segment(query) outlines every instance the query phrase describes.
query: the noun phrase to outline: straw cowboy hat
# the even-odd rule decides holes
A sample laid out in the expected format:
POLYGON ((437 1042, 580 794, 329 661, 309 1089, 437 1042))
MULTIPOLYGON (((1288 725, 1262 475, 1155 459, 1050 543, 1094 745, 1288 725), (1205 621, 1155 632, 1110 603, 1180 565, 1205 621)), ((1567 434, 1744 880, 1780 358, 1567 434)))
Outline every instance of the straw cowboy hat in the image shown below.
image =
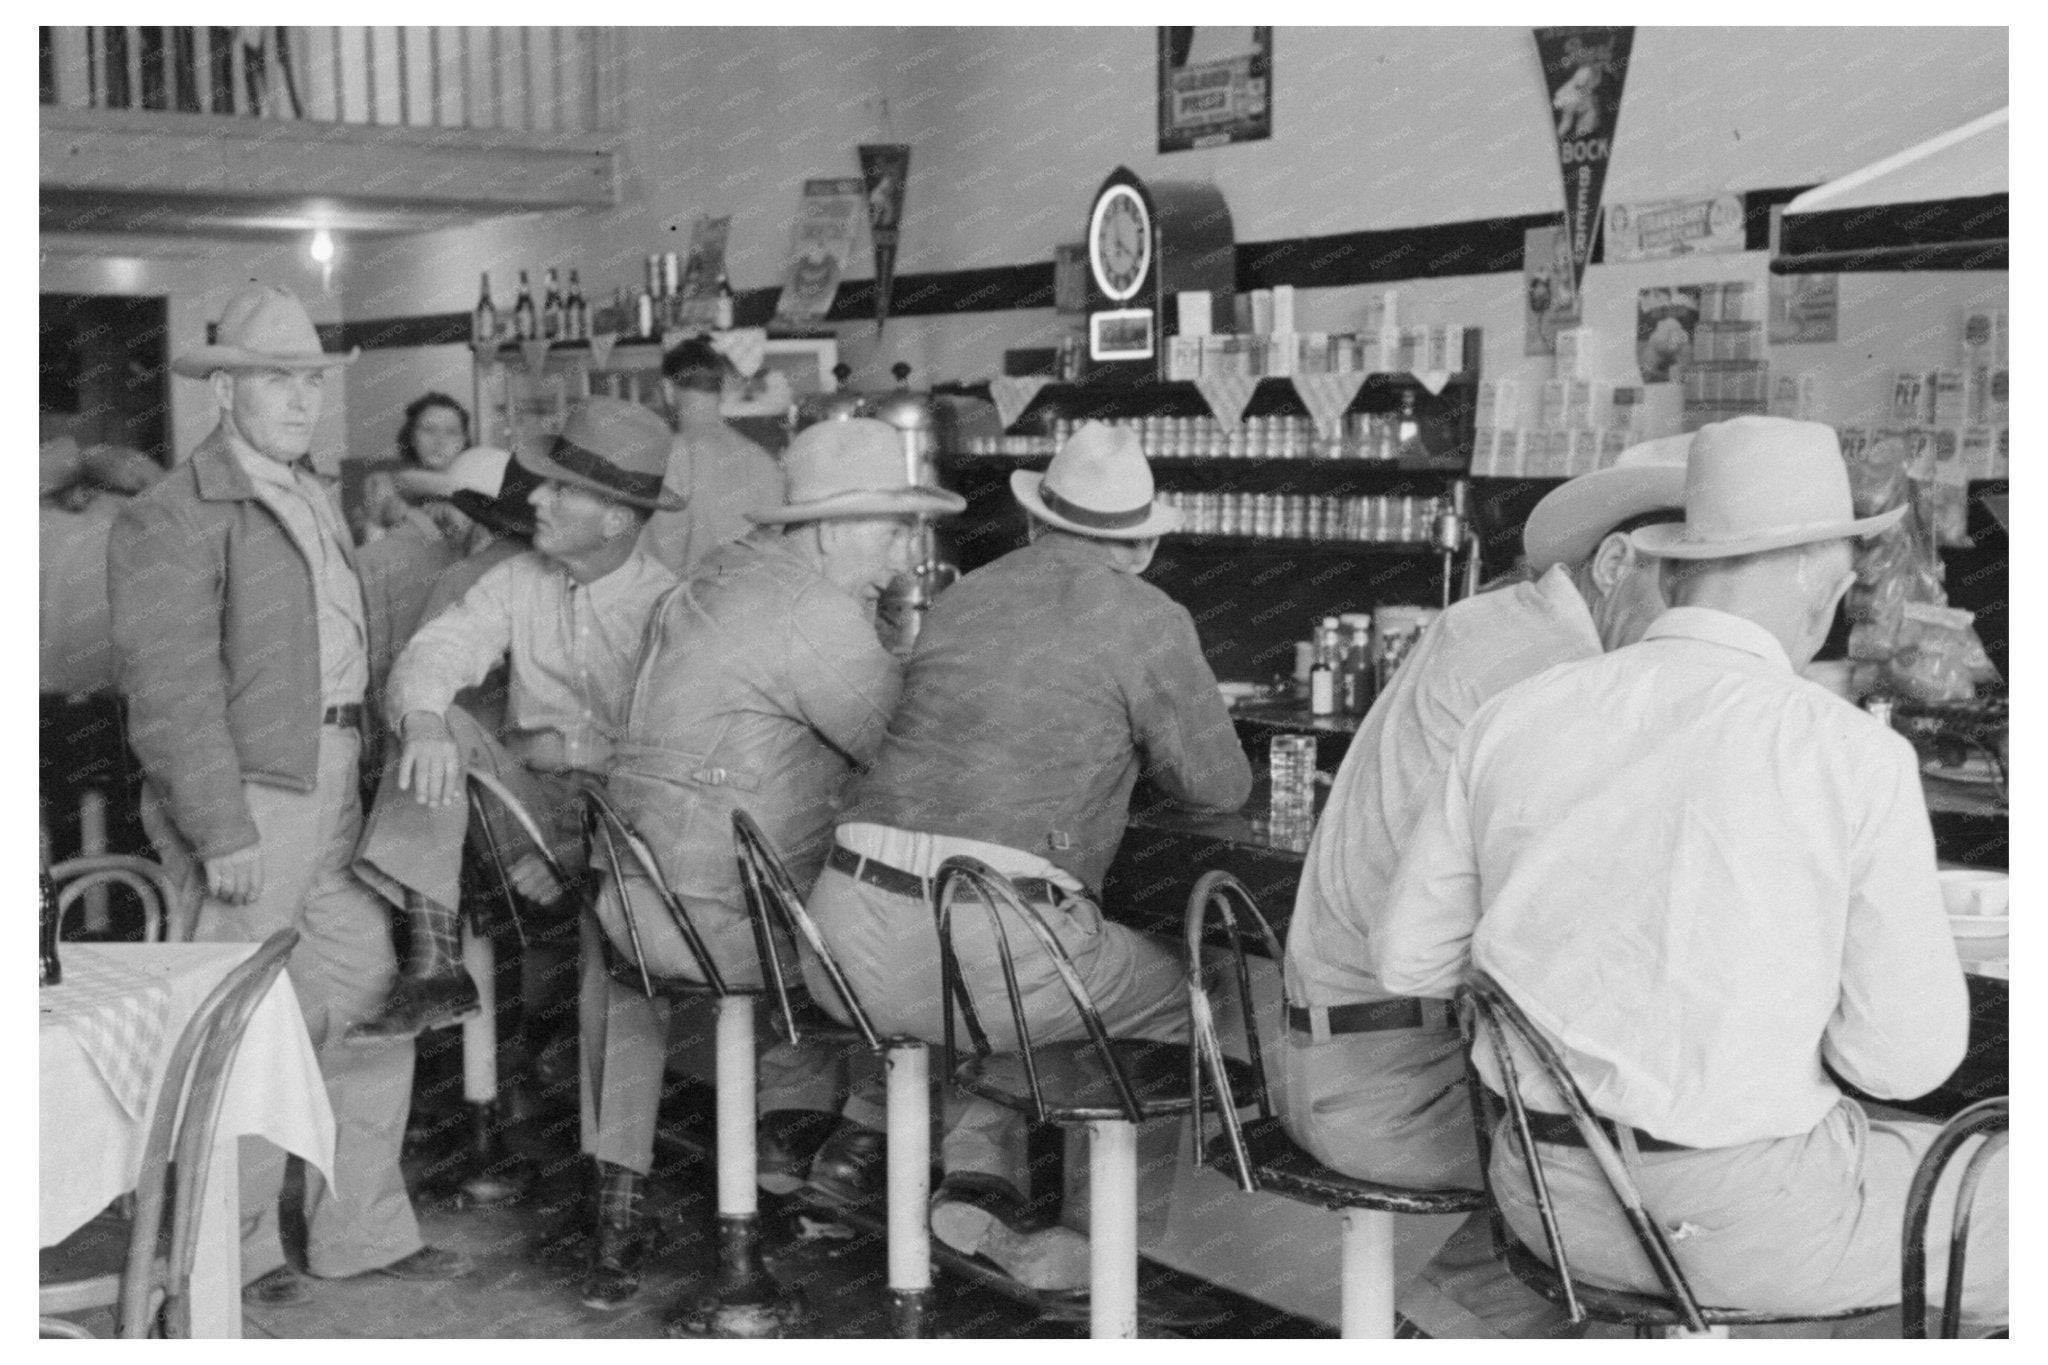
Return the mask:
POLYGON ((1904 506, 1868 518, 1855 518, 1846 466, 1834 430, 1825 424, 1765 416, 1746 416, 1704 426, 1694 435, 1688 458, 1684 494, 1685 522, 1644 527, 1632 532, 1631 541, 1643 554, 1682 559, 1727 558, 1830 540, 1869 537, 1890 528, 1904 515, 1904 506))
POLYGON ((529 470, 514 461, 509 450, 480 446, 461 451, 444 470, 409 468, 395 472, 394 481, 400 490, 411 497, 445 499, 467 516, 502 534, 532 536, 534 529, 533 511, 528 497, 541 480, 529 470))
POLYGON ((755 524, 784 525, 833 519, 917 515, 944 516, 965 510, 966 500, 946 490, 916 483, 908 472, 902 436, 897 429, 872 417, 818 422, 799 433, 781 457, 786 488, 783 506, 745 513, 755 524))
POLYGON ((515 458, 520 465, 540 478, 590 490, 623 503, 652 511, 676 511, 685 506, 685 499, 663 487, 672 435, 666 423, 652 411, 632 402, 600 395, 588 398, 570 410, 560 433, 544 452, 523 444, 515 458))
POLYGON ((1523 529, 1524 555, 1531 569, 1539 573, 1557 564, 1571 565, 1586 559, 1615 527, 1638 516, 1662 510, 1677 511, 1682 508, 1687 453, 1693 437, 1688 434, 1643 441, 1622 451, 1612 466, 1573 478, 1547 494, 1532 511, 1523 529))
POLYGON ((1180 529, 1180 512, 1154 503, 1154 479, 1136 433, 1127 429, 1115 429, 1089 421, 1062 446, 1044 473, 1013 471, 1010 481, 1014 497, 1031 515, 1053 527, 1090 538, 1134 541, 1156 537, 1180 529))
POLYGON ((214 331, 215 341, 180 353, 171 364, 175 374, 203 379, 215 371, 323 369, 351 364, 361 355, 359 346, 345 355, 322 351, 315 327, 301 302, 293 293, 275 286, 254 285, 230 298, 214 331))

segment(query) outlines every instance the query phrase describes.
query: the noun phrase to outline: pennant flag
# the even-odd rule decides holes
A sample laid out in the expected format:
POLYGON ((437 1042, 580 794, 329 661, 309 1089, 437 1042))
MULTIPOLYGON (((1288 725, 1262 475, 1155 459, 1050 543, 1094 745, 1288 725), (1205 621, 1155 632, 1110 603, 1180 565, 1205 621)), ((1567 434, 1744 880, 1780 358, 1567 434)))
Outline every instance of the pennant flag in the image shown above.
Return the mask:
POLYGON ((1633 37, 1633 27, 1558 27, 1533 30, 1553 117, 1564 189, 1566 225, 1575 287, 1581 282, 1601 220, 1601 200, 1633 37))
POLYGON ((906 144, 859 145, 858 150, 864 180, 875 263, 874 294, 878 328, 885 326, 890 306, 911 147, 906 144))

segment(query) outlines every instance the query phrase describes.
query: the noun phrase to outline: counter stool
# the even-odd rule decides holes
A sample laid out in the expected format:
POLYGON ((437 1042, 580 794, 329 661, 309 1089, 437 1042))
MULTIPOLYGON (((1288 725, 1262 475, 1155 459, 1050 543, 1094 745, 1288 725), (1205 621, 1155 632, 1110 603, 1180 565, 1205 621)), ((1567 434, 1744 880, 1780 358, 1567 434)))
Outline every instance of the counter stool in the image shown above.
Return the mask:
MULTIPOLYGON (((1907 1195, 1902 1252, 1902 1335, 1910 1340, 1927 1337, 1927 1287, 1926 1238, 1935 1189, 1947 1168, 1969 1141, 1981 1135, 1984 1139, 1963 1170, 1950 1231, 1950 1248, 1939 1335, 1948 1340, 1960 1336, 1965 1257, 1972 1209, 1978 1184, 1991 1159, 2007 1145, 2009 1134, 2009 1097, 1997 1097, 1972 1104, 1949 1119, 1917 1168, 1907 1195)), ((2006 1328, 1991 1335, 2006 1336, 2006 1328)))
POLYGON ((1671 1246, 1598 1118, 1553 1046, 1491 977, 1476 967, 1470 971, 1463 997, 1466 1028, 1475 1052, 1477 1026, 1483 1024, 1506 1094, 1500 1097, 1467 1065, 1483 1172, 1489 1172, 1492 1112, 1503 1105, 1531 1182, 1550 1255, 1548 1264, 1509 1233, 1494 1201, 1493 1226, 1496 1246, 1510 1270, 1538 1293, 1566 1309, 1574 1323, 1590 1320, 1633 1328, 1637 1338, 1728 1337, 1730 1327, 1837 1321, 1887 1310, 1882 1304, 1821 1313, 1788 1313, 1700 1305, 1671 1246), (1594 1287, 1574 1282, 1521 1091, 1520 1074, 1508 1045, 1509 1039, 1535 1058, 1544 1079, 1564 1103, 1576 1131, 1599 1168, 1646 1257, 1666 1292, 1664 1296, 1594 1287))
MULTIPOLYGON (((495 946, 478 897, 466 895, 462 917, 462 961, 479 991, 479 1011, 462 1023, 464 1101, 470 1114, 470 1172, 459 1182, 463 1196, 474 1204, 492 1204, 516 1197, 531 1185, 535 1172, 531 1162, 510 1155, 504 1148, 499 1098, 496 958, 495 946)), ((499 897, 523 950, 528 942, 506 856, 490 813, 494 809, 517 826, 566 892, 575 885, 553 854, 549 842, 530 813, 502 781, 488 772, 473 769, 467 773, 467 794, 472 826, 480 832, 483 849, 499 897)))
MULTIPOLYGON (((1187 1115, 1198 1105, 1201 1064, 1195 1045, 1110 1037, 1069 956, 1043 918, 1002 874, 976 859, 959 854, 940 864, 933 892, 940 948, 945 1070, 954 1084, 971 1094, 1060 1127, 1087 1127, 1090 1153, 1090 1321, 1092 1338, 1132 1338, 1137 1334, 1137 1126, 1146 1120, 1187 1115), (952 939, 953 914, 963 888, 970 891, 994 929, 1010 1013, 1020 1051, 995 1055, 966 988, 952 939), (999 906, 1027 926, 1059 976, 1089 1038, 1084 1042, 1034 1045, 1015 968, 1015 960, 999 906), (956 1046, 956 1014, 966 1027, 974 1052, 963 1060, 956 1046)), ((1248 1084, 1249 1071, 1233 1062, 1218 1068, 1248 1084)))
POLYGON ((653 998, 715 1000, 715 1102, 717 1210, 719 1233, 718 1269, 711 1289, 669 1315, 666 1326, 717 1337, 770 1338, 783 1336, 802 1316, 801 1298, 782 1289, 763 1263, 757 1189, 755 1007, 761 989, 730 985, 645 841, 620 814, 599 785, 585 786, 586 816, 595 864, 612 875, 630 945, 630 959, 618 952, 604 932, 592 924, 610 977, 653 998), (666 977, 649 972, 631 899, 624 892, 627 868, 651 885, 701 974, 701 979, 666 977))
POLYGON ((922 1338, 930 1305, 932 1279, 928 1205, 930 1192, 931 1126, 928 1047, 922 1040, 906 1036, 881 1037, 807 912, 791 878, 754 820, 743 810, 732 812, 735 847, 746 890, 765 979, 775 994, 778 1028, 794 1046, 805 1033, 857 1044, 883 1056, 886 1070, 887 1245, 894 1331, 898 1338, 922 1338), (791 995, 775 932, 776 921, 814 954, 852 1024, 849 1029, 812 1007, 806 1016, 791 995))
MULTIPOLYGON (((1246 1192, 1262 1190, 1343 1214, 1340 1265, 1342 1338, 1391 1339, 1395 1336, 1396 1275, 1393 1254, 1394 1216, 1469 1213, 1485 1206, 1485 1192, 1474 1189, 1416 1189, 1357 1179, 1320 1163, 1292 1139, 1271 1105, 1247 972, 1239 972, 1238 995, 1259 1118, 1241 1127, 1232 1097, 1225 1093, 1221 1104, 1223 1150, 1208 1158, 1206 1134, 1199 1111, 1192 1129, 1196 1160, 1234 1177, 1246 1192)), ((1189 961, 1197 961, 1210 906, 1220 911, 1239 964, 1245 963, 1239 912, 1257 929, 1272 960, 1285 960, 1277 938, 1244 884, 1226 871, 1211 871, 1198 880, 1190 896, 1187 919, 1189 961)), ((1190 978, 1191 1027, 1215 1076, 1221 1076, 1220 1051, 1208 997, 1197 975, 1190 978)), ((1218 1080, 1219 1092, 1227 1092, 1227 1082, 1218 1080)))

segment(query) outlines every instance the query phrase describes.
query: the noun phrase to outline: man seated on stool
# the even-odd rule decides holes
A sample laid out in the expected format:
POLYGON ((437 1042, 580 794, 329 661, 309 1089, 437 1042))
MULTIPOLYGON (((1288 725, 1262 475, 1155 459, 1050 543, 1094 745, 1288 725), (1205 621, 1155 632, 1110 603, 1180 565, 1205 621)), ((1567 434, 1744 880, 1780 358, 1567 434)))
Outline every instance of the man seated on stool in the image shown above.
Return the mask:
MULTIPOLYGON (((1554 665, 1633 644, 1664 607, 1657 561, 1636 553, 1627 536, 1637 526, 1680 518, 1687 436, 1633 446, 1611 468, 1575 478, 1549 493, 1532 512, 1523 531, 1525 558, 1536 579, 1482 594, 1450 607, 1401 666, 1372 707, 1345 756, 1309 848, 1288 933, 1283 1111, 1290 1135, 1322 1163, 1357 1178, 1415 1188, 1477 1187, 1480 1180, 1458 1026, 1447 1004, 1398 997, 1374 978, 1366 944, 1400 908, 1389 897, 1398 860, 1469 718, 1493 695, 1554 665)), ((1563 1327, 1566 1315, 1513 1277, 1493 1255, 1485 1213, 1471 1215, 1403 1294, 1399 1308, 1414 1325, 1434 1337, 1542 1336, 1563 1327)))
MULTIPOLYGON (((881 647, 874 626, 875 600, 907 562, 917 516, 955 514, 966 505, 955 493, 907 484, 901 437, 883 422, 858 419, 818 423, 798 435, 784 456, 788 495, 749 516, 764 529, 716 551, 656 609, 610 785, 622 814, 646 840, 728 984, 758 987, 765 981, 732 839, 732 811, 746 810, 782 858, 800 895, 808 893, 824 862, 843 784, 881 745, 901 688, 900 664, 881 647)), ((884 1123, 876 1083, 861 1086, 840 1116, 842 1061, 868 1061, 835 1046, 770 1044, 759 1060, 760 1181, 771 1192, 792 1193, 806 1178, 839 1202, 861 1202, 880 1193, 884 1123)), ((597 1153, 604 1167, 606 1215, 629 1213, 651 1164, 670 1013, 669 1003, 608 979, 597 1153)), ((644 963, 655 976, 701 981, 702 974, 653 888, 628 868, 625 887, 644 963)), ((606 1216, 583 1301, 593 1307, 616 1307, 637 1293, 647 1239, 629 1220, 606 1216)), ((607 881, 598 901, 598 915, 615 947, 631 952, 617 885, 607 881)), ((764 1001, 758 1019, 766 1030, 774 1004, 764 1001)), ((785 938, 786 966, 800 960, 785 938)))
MULTIPOLYGON (((1139 775, 1197 810, 1234 811, 1249 796, 1251 772, 1187 611, 1140 577, 1179 515, 1153 503, 1153 478, 1135 435, 1090 422, 1065 444, 1045 474, 1015 472, 1011 489, 1029 516, 1031 543, 964 577, 937 598, 907 668, 903 699, 873 769, 855 783, 809 909, 879 1029, 941 1042, 940 968, 929 883, 946 857, 968 853, 1013 879, 1055 928, 1113 1035, 1168 1040, 1186 1036, 1180 953, 1148 935, 1102 920, 1099 887, 1123 835, 1131 792, 1139 775)), ((1067 1291, 1088 1286, 1087 1239, 1066 1227, 1024 1232, 1025 1121, 1015 1111, 946 1093, 945 1175, 932 1200, 932 1231, 959 1252, 982 1255, 1031 1288, 1067 1291)), ((978 914, 961 912, 954 933, 967 986, 996 1048, 1016 1048, 992 931, 978 914)), ((1035 1042, 1073 1041, 1086 1037, 1066 992, 1043 953, 1024 947, 1017 965, 1035 1042)), ((1032 943, 1023 925, 1009 926, 1012 942, 1032 943)), ((813 994, 830 1009, 837 1001, 816 981, 813 994)))
MULTIPOLYGON (((547 455, 524 449, 516 458, 542 480, 530 497, 536 514, 533 548, 488 570, 459 600, 417 629, 392 668, 385 698, 386 718, 403 743, 387 766, 356 862, 357 874, 410 914, 413 960, 377 1016, 358 1027, 365 1036, 402 1036, 453 1022, 478 1008, 478 991, 460 961, 457 886, 468 815, 464 773, 477 767, 504 780, 547 834, 558 859, 580 856, 578 773, 603 774, 621 729, 631 681, 655 602, 677 579, 635 545, 650 510, 672 504, 661 490, 668 436, 658 416, 634 404, 595 396, 572 410, 547 455), (454 703, 458 693, 480 682, 501 661, 509 661, 508 729, 504 740, 454 703)), ((509 873, 520 894, 545 905, 563 894, 534 850, 516 859, 509 873)), ((524 845, 517 829, 498 830, 501 847, 524 845)))
MULTIPOLYGON (((1822 644, 1852 578, 1852 542, 1892 526, 1899 511, 1857 520, 1834 431, 1815 423, 1749 416, 1702 427, 1689 449, 1684 524, 1644 527, 1630 537, 1639 552, 1670 559, 1673 606, 1631 648, 1553 669, 1500 695, 1472 719, 1418 825, 1393 887, 1397 912, 1367 942, 1369 962, 1388 991, 1449 998, 1471 965, 1488 972, 1548 1036, 1612 1133, 1701 1302, 1784 1314, 1825 1313, 1898 1299, 1904 1196, 1936 1125, 1873 1119, 1828 1074, 1882 1098, 1915 1097, 1940 1083, 1962 1060, 1969 1023, 1965 987, 1937 882, 1932 837, 1913 747, 1883 724, 1797 674, 1822 644)), ((1524 1083, 1573 1275, 1594 1284, 1661 1294, 1603 1179, 1528 1059, 1524 1083)), ((2002 1318, 2006 1306, 2006 1165, 1989 1167, 1970 1228, 1966 1312, 2002 1318)), ((1504 1129, 1495 1139, 1492 1183, 1509 1226, 1538 1255, 1546 1246, 1523 1164, 1504 1129)), ((1498 1091, 1503 1083, 1484 1043, 1476 1051, 1481 1076, 1498 1091)), ((1934 1223, 1948 1227, 1956 1173, 1934 1223)), ((1942 1277, 1945 1245, 1928 1259, 1935 1283, 1942 1277)))

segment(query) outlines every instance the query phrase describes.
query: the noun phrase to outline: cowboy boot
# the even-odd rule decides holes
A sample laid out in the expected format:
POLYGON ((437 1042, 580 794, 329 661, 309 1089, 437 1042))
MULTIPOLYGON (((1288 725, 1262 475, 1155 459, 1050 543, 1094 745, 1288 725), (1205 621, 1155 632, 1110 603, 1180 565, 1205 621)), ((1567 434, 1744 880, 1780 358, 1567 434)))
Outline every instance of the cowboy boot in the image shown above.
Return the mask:
POLYGON ((481 1005, 478 990, 460 960, 460 911, 408 890, 404 896, 411 929, 411 961, 376 1014, 351 1028, 350 1037, 407 1037, 431 1028, 447 1026, 473 1015, 481 1005))
POLYGON ((602 1162, 597 1211, 596 1236, 581 1297, 584 1306, 607 1311, 626 1305, 640 1292, 642 1271, 651 1248, 652 1232, 641 1206, 647 1177, 614 1163, 602 1162))

